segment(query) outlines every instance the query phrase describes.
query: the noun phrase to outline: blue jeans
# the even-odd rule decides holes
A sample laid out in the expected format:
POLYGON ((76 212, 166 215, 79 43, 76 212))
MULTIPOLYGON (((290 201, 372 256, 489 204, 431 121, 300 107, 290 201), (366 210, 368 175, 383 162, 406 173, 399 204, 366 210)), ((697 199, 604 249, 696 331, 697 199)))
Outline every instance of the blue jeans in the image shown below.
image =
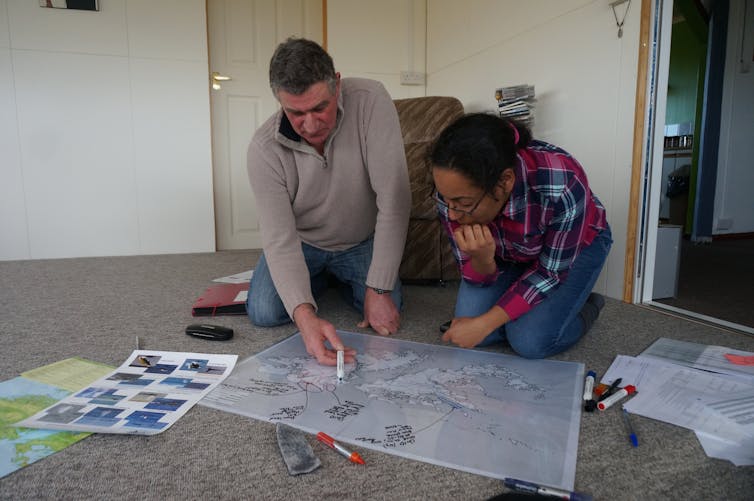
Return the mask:
MULTIPOLYGON (((342 251, 327 251, 302 243, 302 249, 309 273, 312 294, 317 298, 328 287, 327 273, 334 275, 344 286, 341 290, 346 301, 358 311, 363 313, 367 273, 372 260, 373 250, 373 236, 349 249, 342 251)), ((254 325, 264 327, 276 326, 292 322, 276 289, 270 274, 264 253, 256 265, 252 276, 246 305, 249 318, 254 325)), ((399 311, 402 304, 401 283, 398 279, 390 295, 399 311)))
MULTIPOLYGON (((514 351, 525 358, 545 358, 566 350, 576 343, 585 333, 584 324, 579 314, 595 284, 611 247, 612 241, 610 228, 606 229, 596 236, 592 243, 581 251, 575 260, 566 278, 546 299, 518 318, 505 324, 488 335, 478 346, 486 346, 507 340, 514 351)), ((475 317, 487 312, 522 274, 531 265, 506 262, 496 282, 487 286, 474 285, 462 280, 459 286, 455 312, 455 317, 475 317)))

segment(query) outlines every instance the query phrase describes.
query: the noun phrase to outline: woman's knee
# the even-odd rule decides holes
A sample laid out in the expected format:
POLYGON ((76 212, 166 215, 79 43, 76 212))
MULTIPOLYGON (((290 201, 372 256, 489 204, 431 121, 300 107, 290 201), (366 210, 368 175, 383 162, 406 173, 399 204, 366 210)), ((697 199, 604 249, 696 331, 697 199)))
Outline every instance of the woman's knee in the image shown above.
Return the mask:
POLYGON ((530 359, 542 359, 564 351, 574 344, 580 336, 575 332, 571 332, 570 324, 565 326, 562 322, 551 322, 544 318, 527 317, 528 315, 506 326, 506 332, 508 341, 513 350, 522 357, 530 359))
POLYGON ((529 328, 507 329, 507 339, 512 349, 519 355, 525 358, 532 359, 540 359, 549 357, 565 351, 574 345, 580 339, 581 334, 575 326, 570 326, 567 328, 561 326, 553 329, 535 329, 529 328))
POLYGON ((553 346, 552 338, 541 336, 512 336, 508 334, 507 338, 511 347, 518 355, 528 359, 540 359, 545 358, 553 354, 551 351, 553 346))

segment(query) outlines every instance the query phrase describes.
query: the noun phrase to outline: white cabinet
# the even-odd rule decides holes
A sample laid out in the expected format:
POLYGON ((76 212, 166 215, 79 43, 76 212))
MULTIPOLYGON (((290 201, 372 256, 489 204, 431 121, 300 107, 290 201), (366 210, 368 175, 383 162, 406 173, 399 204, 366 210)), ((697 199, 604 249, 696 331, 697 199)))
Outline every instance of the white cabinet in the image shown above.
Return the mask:
POLYGON ((663 225, 658 225, 656 253, 654 273, 653 290, 652 299, 658 299, 676 297, 677 295, 681 251, 682 225, 663 225))

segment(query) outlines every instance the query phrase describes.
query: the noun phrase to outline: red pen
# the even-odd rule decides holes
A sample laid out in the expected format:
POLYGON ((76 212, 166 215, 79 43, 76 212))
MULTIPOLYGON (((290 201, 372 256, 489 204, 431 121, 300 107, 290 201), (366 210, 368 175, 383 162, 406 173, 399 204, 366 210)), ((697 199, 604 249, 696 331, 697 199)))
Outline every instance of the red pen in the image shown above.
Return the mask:
POLYGON ((339 443, 337 442, 331 437, 323 432, 319 432, 316 437, 319 441, 338 452, 350 460, 351 462, 359 464, 365 464, 364 460, 361 457, 358 453, 349 451, 339 443))

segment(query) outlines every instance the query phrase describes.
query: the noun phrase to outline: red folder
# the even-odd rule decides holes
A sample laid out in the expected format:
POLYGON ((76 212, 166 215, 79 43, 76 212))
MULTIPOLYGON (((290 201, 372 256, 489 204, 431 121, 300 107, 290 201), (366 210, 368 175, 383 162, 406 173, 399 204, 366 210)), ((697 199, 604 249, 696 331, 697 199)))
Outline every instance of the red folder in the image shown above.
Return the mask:
POLYGON ((209 287, 195 302, 192 307, 192 316, 237 315, 241 315, 246 314, 246 295, 244 292, 248 293, 249 283, 241 284, 220 284, 209 287))

